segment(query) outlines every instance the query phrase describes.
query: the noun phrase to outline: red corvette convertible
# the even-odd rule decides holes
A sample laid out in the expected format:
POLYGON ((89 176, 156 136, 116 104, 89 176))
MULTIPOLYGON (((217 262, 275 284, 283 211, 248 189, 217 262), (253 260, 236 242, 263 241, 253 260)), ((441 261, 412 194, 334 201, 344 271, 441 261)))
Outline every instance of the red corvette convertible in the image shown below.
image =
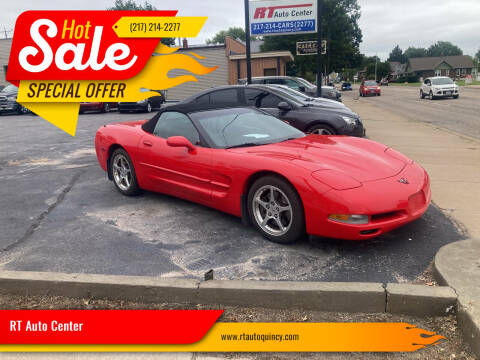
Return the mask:
POLYGON ((242 218, 270 240, 281 243, 293 242, 308 233, 312 235, 355 240, 372 238, 421 217, 430 203, 429 176, 423 168, 398 152, 379 143, 355 137, 307 135, 278 119, 258 109, 239 107, 214 108, 199 104, 167 106, 150 120, 128 122, 104 126, 97 131, 95 145, 99 163, 122 194, 135 195, 141 189, 164 193, 209 206, 242 218))

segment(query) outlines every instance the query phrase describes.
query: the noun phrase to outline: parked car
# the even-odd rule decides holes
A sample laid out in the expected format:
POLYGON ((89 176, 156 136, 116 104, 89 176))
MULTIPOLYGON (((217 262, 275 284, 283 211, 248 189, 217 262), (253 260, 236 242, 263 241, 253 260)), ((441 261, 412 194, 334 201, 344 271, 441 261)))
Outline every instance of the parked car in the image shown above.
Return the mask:
POLYGON ((30 112, 27 108, 23 107, 20 103, 17 103, 18 88, 13 85, 8 85, 0 91, 0 114, 11 113, 26 114, 30 112))
POLYGON ((365 130, 362 122, 358 115, 347 108, 326 108, 307 103, 294 96, 282 91, 271 85, 229 85, 208 89, 200 92, 188 98, 181 102, 183 104, 203 104, 211 106, 220 106, 223 104, 233 104, 247 106, 252 106, 263 109, 272 115, 290 124, 303 132, 327 135, 344 135, 357 136, 361 137, 365 135, 365 130))
POLYGON ((282 85, 259 85, 262 86, 270 87, 282 92, 286 92, 288 95, 293 96, 297 98, 301 101, 311 105, 328 108, 345 109, 349 109, 341 102, 321 97, 317 98, 311 97, 301 92, 292 89, 286 86, 282 85))
POLYGON ((119 102, 119 109, 120 113, 124 113, 134 111, 138 111, 150 113, 153 109, 160 109, 161 105, 165 102, 165 98, 164 94, 162 90, 150 90, 156 92, 159 94, 137 102, 119 102))
MULTIPOLYGON (((137 195, 141 189, 163 193, 205 205, 241 218, 246 223, 250 223, 267 239, 280 243, 292 243, 308 234, 326 237, 356 240, 373 238, 421 217, 428 207, 431 199, 429 177, 422 167, 405 156, 387 146, 365 139, 350 137, 307 135, 265 112, 254 108, 190 103, 165 107, 152 119, 105 125, 96 132, 95 147, 100 166, 122 195, 137 195)), ((184 221, 188 221, 188 214, 184 214, 184 221)))
MULTIPOLYGON (((282 85, 287 86, 295 90, 302 92, 311 97, 316 97, 317 87, 313 84, 302 78, 297 77, 281 76, 266 76, 264 77, 256 77, 252 78, 252 84, 282 85)), ((331 86, 322 86, 322 97, 338 101, 341 101, 341 93, 335 88, 331 86)), ((244 85, 247 83, 246 79, 240 79, 238 83, 244 85)))
POLYGON ((431 78, 426 78, 422 84, 420 91, 420 98, 423 99, 427 97, 431 100, 440 97, 452 97, 456 99, 459 97, 459 88, 450 77, 429 77, 431 78))
POLYGON ((362 81, 362 82, 359 89, 359 93, 361 97, 373 95, 371 96, 380 96, 381 92, 380 88, 375 80, 364 80, 366 81, 362 81))
POLYGON ((341 86, 341 91, 352 91, 352 84, 349 82, 343 82, 341 86))
POLYGON ((387 78, 383 78, 382 80, 381 78, 380 85, 383 86, 389 86, 389 82, 387 78))
POLYGON ((114 109, 118 109, 118 103, 116 102, 82 102, 80 105, 80 109, 79 111, 81 115, 85 112, 89 111, 107 113, 114 109))

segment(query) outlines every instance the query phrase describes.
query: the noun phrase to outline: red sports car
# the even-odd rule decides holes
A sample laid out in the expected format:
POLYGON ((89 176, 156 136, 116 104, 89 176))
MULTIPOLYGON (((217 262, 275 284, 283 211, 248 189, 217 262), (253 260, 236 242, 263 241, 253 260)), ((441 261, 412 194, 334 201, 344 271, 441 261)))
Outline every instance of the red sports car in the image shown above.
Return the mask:
POLYGON ((101 127, 96 133, 95 146, 99 163, 122 194, 135 195, 141 189, 164 193, 209 206, 239 217, 252 224, 268 239, 281 243, 292 242, 307 234, 320 236, 356 240, 372 238, 416 219, 425 212, 430 202, 429 176, 422 167, 398 152, 381 144, 362 138, 338 136, 306 135, 291 126, 261 110, 245 107, 212 108, 212 105, 188 104, 166 107, 150 120, 126 122, 101 127))
POLYGON ((381 94, 381 90, 379 86, 375 80, 366 80, 368 81, 363 81, 360 86, 359 91, 360 96, 371 96, 369 95, 376 96, 380 96, 381 94))

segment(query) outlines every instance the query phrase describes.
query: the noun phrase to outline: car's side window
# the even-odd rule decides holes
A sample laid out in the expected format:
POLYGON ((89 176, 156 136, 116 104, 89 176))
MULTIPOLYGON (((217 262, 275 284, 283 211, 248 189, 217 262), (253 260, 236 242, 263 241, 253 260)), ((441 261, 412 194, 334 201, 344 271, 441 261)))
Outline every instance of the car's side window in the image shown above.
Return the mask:
POLYGON ((424 82, 425 85, 429 85, 429 83, 430 83, 428 79, 427 78, 424 82))
POLYGON ((210 94, 206 94, 206 95, 201 96, 197 98, 196 99, 196 103, 203 104, 209 104, 210 102, 210 94))
POLYGON ((192 123, 188 116, 182 113, 172 111, 168 111, 162 113, 157 121, 153 134, 157 136, 161 137, 165 139, 172 136, 183 136, 189 140, 192 144, 196 145, 200 145, 200 138, 198 132, 192 123))
POLYGON ((285 80, 283 79, 274 78, 272 79, 266 79, 265 82, 267 84, 276 84, 283 85, 285 84, 285 80))
POLYGON ((290 79, 286 79, 285 82, 287 86, 295 90, 298 90, 300 88, 299 84, 295 81, 290 79))
POLYGON ((250 106, 260 107, 262 98, 267 94, 263 91, 256 89, 246 88, 244 91, 246 103, 249 107, 250 106))
POLYGON ((277 96, 272 94, 273 93, 269 93, 261 99, 260 109, 261 108, 277 108, 278 104, 283 101, 281 98, 277 96))
POLYGON ((228 89, 215 91, 211 93, 210 94, 210 103, 213 104, 219 104, 238 103, 237 90, 238 89, 234 88, 232 89, 228 89))

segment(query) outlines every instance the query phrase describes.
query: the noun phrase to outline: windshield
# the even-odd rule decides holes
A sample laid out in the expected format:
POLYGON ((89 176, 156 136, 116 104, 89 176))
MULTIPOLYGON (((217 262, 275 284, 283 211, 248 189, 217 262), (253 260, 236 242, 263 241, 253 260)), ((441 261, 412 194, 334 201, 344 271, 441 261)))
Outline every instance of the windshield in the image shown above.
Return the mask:
POLYGON ((453 84, 454 82, 449 78, 439 78, 435 79, 432 79, 432 84, 435 85, 444 85, 453 84))
POLYGON ((307 87, 311 88, 314 87, 315 87, 315 85, 306 80, 302 78, 294 78, 298 81, 307 87))
POLYGON ((191 118, 197 121, 206 132, 217 148, 229 148, 245 146, 254 146, 275 143, 296 138, 305 137, 303 133, 273 116, 252 109, 242 108, 234 108, 199 112, 190 114, 191 118))
POLYGON ((296 100, 299 101, 310 101, 313 99, 303 93, 290 88, 282 85, 271 85, 268 87, 273 87, 276 91, 281 93, 285 95, 285 96, 292 97, 296 100))
POLYGON ((365 81, 365 86, 377 86, 377 83, 374 81, 365 81))
POLYGON ((3 90, 1 90, 3 93, 14 94, 18 92, 18 88, 16 86, 12 85, 10 85, 6 86, 3 90))

